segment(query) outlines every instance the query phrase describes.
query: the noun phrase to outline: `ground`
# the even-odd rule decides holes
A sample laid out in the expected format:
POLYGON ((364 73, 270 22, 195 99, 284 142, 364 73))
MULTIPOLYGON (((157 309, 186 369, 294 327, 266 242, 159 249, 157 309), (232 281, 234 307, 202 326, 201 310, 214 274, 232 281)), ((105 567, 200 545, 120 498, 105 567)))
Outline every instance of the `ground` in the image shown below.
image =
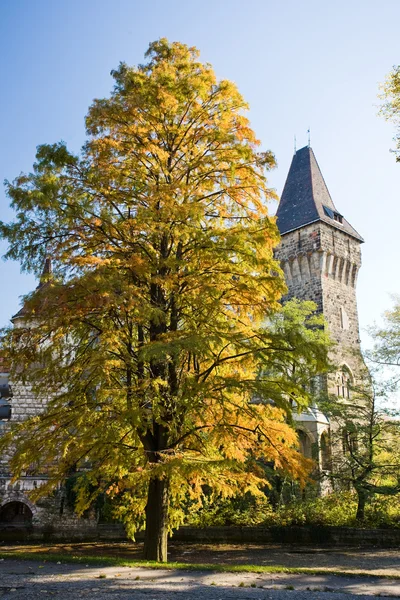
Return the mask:
POLYGON ((171 544, 170 560, 190 563, 224 565, 235 570, 239 564, 254 565, 254 571, 273 567, 310 569, 310 572, 296 573, 274 572, 225 572, 206 570, 164 569, 153 569, 140 566, 122 566, 122 562, 135 561, 140 550, 139 544, 80 544, 44 546, 0 546, 0 599, 33 600, 52 596, 64 600, 93 596, 102 600, 205 600, 274 600, 349 600, 356 597, 400 596, 400 556, 396 550, 357 550, 353 549, 325 550, 317 548, 290 548, 281 546, 229 545, 214 546, 171 544), (106 556, 119 557, 120 565, 95 565, 106 556), (17 556, 22 552, 36 556, 38 560, 20 560, 17 556), (71 564, 72 557, 82 556, 80 564, 71 564), (58 554, 53 562, 48 559, 49 553, 58 554), (85 564, 85 556, 94 557, 85 564), (344 573, 334 575, 331 571, 344 573))
MULTIPOLYGON (((270 544, 266 545, 256 544, 192 544, 180 542, 169 542, 168 562, 225 565, 255 565, 277 567, 322 569, 327 571, 380 576, 400 576, 400 553, 395 549, 327 548, 270 544)), ((114 543, 94 542, 92 543, 55 544, 20 544, 11 546, 0 543, 0 555, 25 553, 34 555, 51 554, 62 555, 65 560, 70 556, 112 557, 132 561, 140 561, 142 557, 142 543, 114 543)))

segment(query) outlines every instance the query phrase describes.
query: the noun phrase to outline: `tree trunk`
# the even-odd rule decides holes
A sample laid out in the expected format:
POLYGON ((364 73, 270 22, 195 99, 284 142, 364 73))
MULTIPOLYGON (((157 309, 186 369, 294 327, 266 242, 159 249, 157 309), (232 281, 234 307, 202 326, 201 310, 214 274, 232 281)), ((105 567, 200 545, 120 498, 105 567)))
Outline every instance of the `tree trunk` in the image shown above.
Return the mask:
POLYGON ((358 498, 358 503, 357 508, 356 519, 360 521, 364 521, 365 517, 365 506, 367 499, 367 493, 362 489, 356 489, 357 494, 358 498))
POLYGON ((168 530, 167 525, 169 498, 169 482, 167 478, 161 479, 155 478, 150 480, 146 510, 146 523, 144 547, 144 559, 160 562, 167 562, 167 534, 168 530))

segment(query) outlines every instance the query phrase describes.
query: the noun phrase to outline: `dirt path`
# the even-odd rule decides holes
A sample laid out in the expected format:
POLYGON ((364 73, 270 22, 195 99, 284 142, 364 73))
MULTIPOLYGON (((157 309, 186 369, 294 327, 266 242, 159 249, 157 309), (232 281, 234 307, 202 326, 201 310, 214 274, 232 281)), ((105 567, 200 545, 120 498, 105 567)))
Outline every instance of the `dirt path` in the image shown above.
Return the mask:
MULTIPOLYGON (((329 569, 346 572, 362 572, 373 575, 400 576, 400 552, 396 550, 342 548, 330 549, 268 545, 214 545, 205 545, 171 542, 169 546, 169 562, 176 562, 206 564, 216 564, 233 565, 238 564, 329 569)), ((134 560, 140 560, 142 556, 142 545, 130 543, 84 543, 80 544, 28 545, 7 546, 0 544, 0 552, 26 551, 37 554, 50 552, 65 555, 67 561, 68 555, 80 556, 112 556, 134 560)))
POLYGON ((73 565, 66 563, 49 563, 3 559, 0 563, 0 600, 36 600, 53 597, 62 600, 74 600, 78 598, 93 598, 104 600, 205 600, 288 600, 372 600, 379 596, 400 596, 400 581, 367 577, 352 577, 325 575, 258 574, 250 573, 220 573, 200 571, 175 571, 122 567, 95 567, 87 565, 73 565))

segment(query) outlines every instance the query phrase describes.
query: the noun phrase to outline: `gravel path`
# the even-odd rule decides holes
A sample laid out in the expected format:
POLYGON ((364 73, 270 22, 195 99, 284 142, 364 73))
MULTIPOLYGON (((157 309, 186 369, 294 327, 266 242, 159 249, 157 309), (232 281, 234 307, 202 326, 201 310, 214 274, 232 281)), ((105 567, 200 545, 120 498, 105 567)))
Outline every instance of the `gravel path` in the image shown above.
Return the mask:
MULTIPOLYGON (((371 575, 400 576, 400 550, 375 549, 339 548, 295 547, 284 545, 228 544, 190 544, 170 541, 168 548, 168 562, 196 563, 201 564, 208 563, 228 565, 242 564, 253 565, 333 569, 337 571, 356 572, 362 571, 371 575)), ((133 560, 140 560, 142 556, 142 543, 98 543, 48 544, 35 545, 21 544, 12 546, 0 544, 0 551, 12 552, 51 553, 62 554, 67 558, 68 553, 77 556, 111 556, 133 560)))
POLYGON ((367 598, 371 599, 377 596, 400 596, 400 580, 369 577, 351 577, 327 575, 254 574, 246 573, 223 573, 163 570, 121 567, 100 567, 2 559, 0 563, 0 599, 5 600, 35 600, 53 597, 63 600, 71 600, 90 597, 103 600, 190 600, 287 600, 345 600, 367 598))

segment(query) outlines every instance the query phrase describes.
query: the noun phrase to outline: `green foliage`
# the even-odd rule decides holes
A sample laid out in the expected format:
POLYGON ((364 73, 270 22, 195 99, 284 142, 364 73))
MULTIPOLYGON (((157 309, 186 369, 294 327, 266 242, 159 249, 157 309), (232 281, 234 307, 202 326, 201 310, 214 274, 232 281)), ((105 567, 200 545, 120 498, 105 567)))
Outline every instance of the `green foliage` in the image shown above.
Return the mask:
POLYGON ((272 508, 266 496, 254 496, 249 493, 242 495, 237 495, 231 498, 216 498, 206 497, 203 502, 201 509, 193 513, 189 510, 186 517, 185 523, 197 527, 201 527, 233 525, 242 526, 259 525, 266 521, 272 513, 272 508))
POLYGON ((356 519, 357 495, 352 492, 338 492, 319 497, 295 499, 274 509, 266 498, 254 497, 249 494, 228 499, 217 499, 204 504, 202 509, 194 514, 188 513, 186 523, 195 527, 224 526, 234 525, 239 526, 248 526, 261 525, 267 527, 311 526, 315 527, 322 526, 376 528, 388 528, 393 527, 400 528, 400 494, 395 496, 375 496, 366 507, 365 518, 362 523, 356 519))
POLYGON ((339 403, 336 395, 326 399, 319 404, 331 422, 331 441, 333 450, 330 458, 331 468, 321 476, 329 480, 334 489, 352 489, 357 493, 358 499, 356 518, 361 521, 365 520, 366 507, 376 494, 385 496, 396 495, 400 492, 400 459, 399 446, 400 422, 386 413, 380 406, 383 394, 366 368, 360 379, 360 384, 351 386, 349 398, 343 398, 339 403))
POLYGON ((264 523, 270 526, 308 525, 313 526, 323 525, 328 526, 349 526, 354 524, 354 514, 356 513, 351 510, 354 505, 354 495, 350 494, 343 493, 339 494, 332 494, 321 497, 309 499, 297 499, 289 503, 278 508, 273 517, 264 523))
POLYGON ((386 497, 376 497, 366 506, 365 517, 363 523, 356 519, 356 512, 358 500, 357 494, 349 492, 339 492, 308 500, 297 500, 277 510, 273 518, 267 520, 263 524, 271 526, 277 525, 281 526, 300 525, 374 528, 385 527, 400 527, 400 496, 386 497))
POLYGON ((393 122, 397 129, 395 138, 396 144, 396 149, 395 151, 397 163, 400 161, 400 65, 398 65, 393 67, 392 71, 388 75, 384 83, 381 87, 382 91, 380 98, 385 101, 381 107, 380 113, 385 119, 393 122))
POLYGON ((368 354, 368 358, 381 377, 384 376, 385 380, 385 386, 384 390, 385 395, 389 395, 397 390, 400 379, 400 299, 396 296, 393 307, 384 313, 384 321, 381 327, 376 326, 370 328, 369 332, 374 340, 374 347, 368 354))

